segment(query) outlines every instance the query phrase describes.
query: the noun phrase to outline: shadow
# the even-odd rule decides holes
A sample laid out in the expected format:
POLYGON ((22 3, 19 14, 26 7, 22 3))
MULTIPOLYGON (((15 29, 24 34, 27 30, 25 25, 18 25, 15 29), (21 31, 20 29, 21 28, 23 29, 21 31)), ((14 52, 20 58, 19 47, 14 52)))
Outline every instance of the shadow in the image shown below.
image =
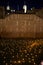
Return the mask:
POLYGON ((35 15, 43 19, 43 8, 37 10, 35 15))
MULTIPOLYGON (((38 56, 36 60, 35 61, 37 65, 41 65, 40 64, 43 59, 43 52, 41 52, 38 56)), ((42 51, 42 50, 41 49, 41 51, 42 51)))

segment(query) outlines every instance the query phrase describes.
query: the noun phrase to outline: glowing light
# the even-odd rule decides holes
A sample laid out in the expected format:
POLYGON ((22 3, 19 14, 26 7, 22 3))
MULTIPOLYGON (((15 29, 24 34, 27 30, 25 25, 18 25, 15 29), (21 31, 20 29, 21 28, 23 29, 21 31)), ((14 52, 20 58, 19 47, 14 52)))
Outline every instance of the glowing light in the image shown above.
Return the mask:
POLYGON ((15 12, 15 10, 11 10, 11 12, 15 12))
POLYGON ((17 63, 15 60, 14 63, 17 63))
POLYGON ((43 65, 43 61, 41 61, 41 65, 43 65))
POLYGON ((8 10, 10 10, 10 6, 8 4, 7 9, 8 10))
POLYGON ((20 59, 18 62, 19 63, 21 63, 20 59))
POLYGON ((31 61, 28 62, 31 63, 31 61))
POLYGON ((35 65, 36 65, 35 61, 34 64, 35 65))
POLYGON ((31 9, 32 11, 32 8, 31 9))
POLYGON ((25 5, 23 6, 24 12, 25 14, 27 11, 27 5, 25 5))

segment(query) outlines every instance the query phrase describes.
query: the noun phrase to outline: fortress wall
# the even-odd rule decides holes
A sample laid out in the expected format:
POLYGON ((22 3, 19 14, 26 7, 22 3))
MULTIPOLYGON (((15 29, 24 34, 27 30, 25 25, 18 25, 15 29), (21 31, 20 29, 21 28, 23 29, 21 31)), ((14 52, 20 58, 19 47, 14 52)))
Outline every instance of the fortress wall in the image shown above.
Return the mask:
POLYGON ((33 14, 12 14, 8 16, 4 19, 0 19, 0 36, 3 37, 11 38, 22 37, 35 38, 43 38, 43 19, 33 14))

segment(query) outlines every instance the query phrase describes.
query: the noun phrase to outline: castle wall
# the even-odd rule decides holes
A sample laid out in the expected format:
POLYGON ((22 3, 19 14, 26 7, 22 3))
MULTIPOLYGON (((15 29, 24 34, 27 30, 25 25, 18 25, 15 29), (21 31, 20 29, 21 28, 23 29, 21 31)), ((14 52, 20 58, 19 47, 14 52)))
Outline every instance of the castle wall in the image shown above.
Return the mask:
POLYGON ((12 14, 6 17, 4 18, 6 19, 0 19, 0 36, 3 37, 11 38, 22 37, 35 38, 43 38, 43 19, 39 17, 34 14, 12 14))

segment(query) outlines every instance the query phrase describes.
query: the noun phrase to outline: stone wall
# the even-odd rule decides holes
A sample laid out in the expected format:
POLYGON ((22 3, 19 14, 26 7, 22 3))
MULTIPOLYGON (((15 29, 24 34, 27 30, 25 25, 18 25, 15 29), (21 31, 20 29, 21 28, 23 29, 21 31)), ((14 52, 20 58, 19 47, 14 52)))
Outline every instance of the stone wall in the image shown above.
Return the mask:
POLYGON ((34 14, 12 14, 8 16, 4 19, 0 19, 0 36, 3 37, 11 38, 22 37, 35 38, 43 38, 43 19, 34 14))

